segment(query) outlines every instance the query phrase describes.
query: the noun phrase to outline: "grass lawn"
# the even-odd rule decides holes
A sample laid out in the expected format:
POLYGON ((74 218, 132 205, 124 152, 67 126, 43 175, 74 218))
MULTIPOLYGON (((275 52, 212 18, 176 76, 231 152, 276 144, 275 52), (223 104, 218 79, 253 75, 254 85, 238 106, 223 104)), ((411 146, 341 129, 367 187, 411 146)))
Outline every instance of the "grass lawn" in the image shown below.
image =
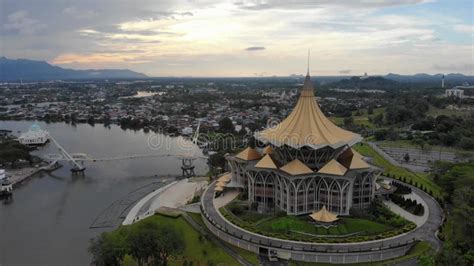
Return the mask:
POLYGON ((354 149, 363 155, 373 158, 373 164, 384 169, 384 173, 388 174, 392 177, 394 176, 399 177, 404 176, 407 180, 410 180, 414 183, 422 184, 426 188, 432 191, 434 196, 439 196, 441 189, 430 179, 426 173, 415 173, 404 168, 393 165, 382 156, 373 149, 366 143, 360 143, 353 146, 354 149))
MULTIPOLYGON (((161 225, 169 225, 173 227, 182 234, 185 242, 185 249, 183 253, 176 258, 171 258, 169 261, 169 265, 183 265, 183 261, 193 262, 193 265, 207 265, 211 263, 214 265, 241 265, 222 249, 222 248, 207 240, 203 237, 199 238, 200 233, 198 232, 181 217, 174 218, 161 215, 155 215, 145 219, 161 225)), ((126 258, 126 265, 135 265, 134 261, 130 258, 126 258)), ((129 226, 134 226, 134 224, 129 226)))
MULTIPOLYGON (((238 247, 231 245, 228 246, 233 249, 235 251, 241 256, 247 260, 255 265, 257 265, 259 261, 258 260, 257 255, 254 253, 238 247)), ((207 228, 206 227, 202 219, 202 217, 200 213, 192 213, 188 212, 188 215, 196 222, 205 228, 207 228)))
POLYGON ((389 227, 379 223, 364 219, 350 218, 344 217, 340 218, 340 223, 336 226, 331 227, 327 229, 323 227, 316 226, 310 222, 309 217, 305 216, 296 217, 294 216, 286 216, 282 217, 279 217, 263 222, 256 227, 267 232, 281 233, 288 231, 295 231, 317 235, 344 235, 354 233, 361 233, 360 235, 374 234, 386 231, 390 229, 389 227))

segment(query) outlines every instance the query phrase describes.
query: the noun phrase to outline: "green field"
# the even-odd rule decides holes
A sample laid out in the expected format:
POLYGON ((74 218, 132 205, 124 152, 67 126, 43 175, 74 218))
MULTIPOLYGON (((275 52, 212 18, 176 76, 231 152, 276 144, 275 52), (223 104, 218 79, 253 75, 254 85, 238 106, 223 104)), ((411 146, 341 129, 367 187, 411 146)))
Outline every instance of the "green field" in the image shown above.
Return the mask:
MULTIPOLYGON (((371 129, 375 129, 375 125, 369 121, 369 117, 372 117, 381 113, 386 109, 384 108, 375 108, 377 109, 373 109, 373 114, 369 116, 367 109, 361 109, 362 113, 361 115, 357 115, 357 111, 352 112, 352 116, 354 120, 354 124, 357 125, 362 125, 367 127, 371 129)), ((334 123, 339 126, 344 125, 344 117, 340 117, 334 116, 328 118, 334 123)))
POLYGON ((246 230, 254 232, 258 234, 283 239, 307 242, 324 243, 338 243, 359 242, 385 238, 397 235, 413 230, 416 226, 414 223, 408 221, 401 217, 390 212, 386 207, 374 218, 339 217, 340 219, 339 224, 326 228, 316 225, 307 215, 303 216, 291 216, 281 215, 277 213, 272 215, 268 214, 265 218, 258 220, 254 219, 245 221, 245 217, 250 217, 253 211, 239 211, 238 216, 228 209, 233 203, 219 209, 223 216, 229 221, 246 230), (387 213, 391 213, 388 217, 384 217, 387 213))
POLYGON ((396 178, 403 177, 410 181, 414 184, 415 183, 423 185, 426 189, 433 192, 433 195, 437 196, 440 195, 441 189, 430 179, 426 173, 415 173, 404 168, 393 165, 366 143, 360 143, 353 146, 354 149, 363 155, 369 157, 373 158, 373 164, 383 169, 384 173, 396 178))
MULTIPOLYGON (((252 252, 240 248, 235 246, 229 245, 230 249, 231 248, 248 261, 256 265, 258 264, 258 259, 256 254, 252 252)), ((200 213, 188 213, 189 216, 195 221, 203 227, 205 228, 206 227, 202 219, 202 217, 200 213)))
POLYGON ((391 228, 382 224, 368 220, 353 218, 340 218, 339 225, 331 227, 327 229, 323 227, 313 224, 308 216, 302 217, 288 216, 284 216, 265 221, 257 225, 257 228, 268 232, 279 233, 290 231, 294 233, 299 232, 316 235, 345 235, 355 233, 359 233, 359 235, 377 234, 391 229, 391 228))

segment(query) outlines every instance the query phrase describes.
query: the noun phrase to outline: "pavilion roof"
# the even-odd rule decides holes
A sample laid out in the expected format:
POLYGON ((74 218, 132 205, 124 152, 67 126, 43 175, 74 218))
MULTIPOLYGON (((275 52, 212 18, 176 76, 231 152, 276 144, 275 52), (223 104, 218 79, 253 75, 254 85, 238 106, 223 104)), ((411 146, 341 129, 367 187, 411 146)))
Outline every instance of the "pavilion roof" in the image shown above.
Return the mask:
POLYGON ((342 176, 347 172, 347 168, 334 159, 332 159, 325 165, 320 169, 319 169, 318 173, 335 175, 342 176))
POLYGON ((297 159, 294 160, 288 163, 279 169, 291 175, 297 175, 313 173, 313 171, 307 166, 303 163, 297 159))
POLYGON ((315 212, 314 212, 310 215, 309 216, 315 221, 319 222, 330 223, 338 220, 337 215, 334 214, 328 211, 324 205, 319 211, 315 212))
POLYGON ((370 165, 365 162, 362 158, 364 158, 360 154, 351 148, 347 148, 342 154, 338 156, 337 161, 342 164, 342 165, 348 169, 363 169, 370 168, 370 165))
POLYGON ((262 151, 262 153, 263 155, 270 154, 273 152, 273 148, 269 145, 267 145, 262 151))
POLYGON ((228 183, 230 182, 232 178, 232 174, 231 173, 227 173, 223 175, 217 179, 218 182, 222 182, 220 181, 228 183))
POLYGON ((269 154, 267 154, 254 166, 257 168, 258 168, 277 169, 278 167, 277 166, 269 154))
POLYGON ((261 154, 257 151, 254 149, 250 147, 248 147, 242 151, 238 154, 237 153, 236 158, 241 159, 247 161, 256 160, 262 158, 261 154))

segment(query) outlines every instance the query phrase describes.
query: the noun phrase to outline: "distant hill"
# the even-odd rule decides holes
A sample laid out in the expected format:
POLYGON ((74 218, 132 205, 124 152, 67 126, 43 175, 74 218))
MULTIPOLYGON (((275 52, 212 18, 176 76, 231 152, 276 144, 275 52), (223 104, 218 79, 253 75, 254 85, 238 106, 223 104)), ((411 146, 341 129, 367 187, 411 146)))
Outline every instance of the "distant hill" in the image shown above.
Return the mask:
POLYGON ((97 69, 79 70, 67 69, 52 65, 44 61, 40 61, 24 59, 9 59, 5 57, 0 57, 0 81, 17 81, 21 80, 26 81, 64 80, 81 79, 121 79, 146 78, 146 75, 126 69, 97 69))
POLYGON ((345 88, 352 89, 356 88, 363 89, 375 89, 386 88, 399 87, 399 82, 382 77, 378 76, 370 77, 365 77, 363 78, 354 76, 354 77, 343 79, 339 81, 331 83, 330 86, 336 87, 344 89, 345 88))
MULTIPOLYGON (((433 83, 440 84, 442 79, 443 74, 436 74, 432 75, 423 73, 412 75, 402 75, 390 73, 382 77, 392 80, 400 82, 411 83, 433 83)), ((466 82, 470 83, 474 82, 474 76, 469 76, 458 73, 451 73, 445 75, 445 82, 450 83, 462 83, 466 82)))

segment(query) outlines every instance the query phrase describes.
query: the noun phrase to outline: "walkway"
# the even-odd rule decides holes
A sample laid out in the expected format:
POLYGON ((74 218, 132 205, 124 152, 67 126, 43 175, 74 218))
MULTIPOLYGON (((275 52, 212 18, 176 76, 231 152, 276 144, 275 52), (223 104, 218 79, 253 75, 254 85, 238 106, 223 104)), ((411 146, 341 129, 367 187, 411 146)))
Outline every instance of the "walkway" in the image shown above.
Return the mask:
POLYGON ((122 224, 125 225, 131 224, 137 221, 153 215, 155 211, 162 207, 171 208, 179 208, 187 204, 194 196, 197 193, 205 188, 207 184, 206 180, 198 180, 181 179, 183 180, 173 182, 147 195, 138 202, 130 211, 127 215, 122 224))
POLYGON ((251 243, 269 247, 296 251, 317 252, 357 252, 391 248, 413 242, 413 240, 424 240, 429 242, 438 250, 441 246, 441 242, 434 236, 442 221, 442 212, 441 208, 435 200, 427 194, 416 188, 411 189, 425 201, 430 211, 426 222, 410 232, 389 238, 385 239, 371 241, 352 243, 316 243, 285 240, 265 236, 248 231, 236 226, 225 219, 220 213, 215 205, 214 194, 213 190, 215 183, 212 183, 204 193, 202 201, 203 212, 205 217, 220 230, 220 234, 226 234, 251 243))

